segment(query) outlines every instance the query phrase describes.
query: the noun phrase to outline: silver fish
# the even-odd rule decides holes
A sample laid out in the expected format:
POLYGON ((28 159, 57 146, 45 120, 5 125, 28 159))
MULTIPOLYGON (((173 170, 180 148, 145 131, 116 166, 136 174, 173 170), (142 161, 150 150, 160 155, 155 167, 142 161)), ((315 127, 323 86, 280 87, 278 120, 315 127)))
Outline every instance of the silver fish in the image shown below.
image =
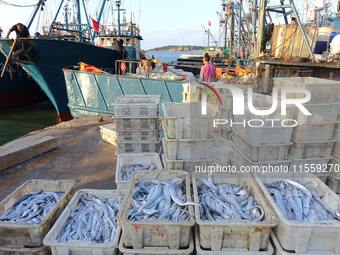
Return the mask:
POLYGON ((123 181, 128 181, 132 175, 133 173, 143 171, 153 171, 158 170, 156 166, 152 161, 151 163, 145 164, 138 163, 124 164, 121 169, 121 177, 123 181))
POLYGON ((43 221, 51 210, 58 202, 64 194, 63 192, 46 192, 41 191, 29 193, 23 196, 10 208, 0 215, 0 221, 4 221, 8 222, 24 224, 39 224, 43 222, 43 221))
POLYGON ((79 201, 75 209, 74 208, 58 235, 57 240, 60 242, 67 242, 75 240, 92 242, 97 243, 106 243, 114 241, 118 226, 117 219, 118 210, 122 202, 122 198, 112 199, 100 199, 95 196, 83 192, 80 196, 79 201))

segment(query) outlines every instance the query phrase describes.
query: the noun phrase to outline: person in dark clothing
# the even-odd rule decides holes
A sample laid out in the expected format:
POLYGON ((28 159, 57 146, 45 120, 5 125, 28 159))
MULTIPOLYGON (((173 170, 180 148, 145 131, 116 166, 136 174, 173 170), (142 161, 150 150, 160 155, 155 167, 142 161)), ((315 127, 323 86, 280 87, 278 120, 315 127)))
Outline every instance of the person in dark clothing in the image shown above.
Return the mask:
POLYGON ((0 38, 2 38, 2 33, 3 31, 1 27, 0 28, 0 38))
POLYGON ((27 27, 21 23, 18 23, 11 27, 7 34, 6 38, 9 38, 9 35, 13 32, 17 33, 16 34, 16 39, 25 38, 29 38, 30 36, 30 35, 29 31, 27 27))
POLYGON ((127 57, 127 53, 123 45, 123 43, 124 43, 122 39, 120 39, 119 41, 118 39, 116 46, 115 45, 115 50, 118 51, 119 57, 119 59, 126 59, 127 57))
POLYGON ((152 55, 151 60, 151 65, 152 69, 155 69, 156 66, 155 59, 154 55, 152 55))

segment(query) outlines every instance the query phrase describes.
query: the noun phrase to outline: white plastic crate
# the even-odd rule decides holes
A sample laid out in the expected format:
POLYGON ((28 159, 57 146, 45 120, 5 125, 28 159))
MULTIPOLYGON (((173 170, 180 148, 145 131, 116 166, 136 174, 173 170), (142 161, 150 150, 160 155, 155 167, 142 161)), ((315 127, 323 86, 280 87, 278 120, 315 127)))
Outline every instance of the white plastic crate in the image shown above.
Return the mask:
POLYGON ((335 129, 336 123, 332 123, 312 124, 307 123, 305 124, 296 126, 294 129, 293 135, 293 139, 297 140, 301 142, 310 142, 315 141, 330 140, 333 138, 333 134, 335 129))
MULTIPOLYGON (((113 241, 108 243, 100 243, 85 241, 79 241, 59 242, 57 238, 60 232, 63 228, 73 210, 77 207, 81 194, 85 193, 89 194, 94 195, 100 199, 122 199, 122 203, 121 208, 123 208, 125 203, 124 194, 118 191, 114 190, 97 190, 86 189, 82 190, 78 190, 73 197, 65 209, 52 228, 48 233, 44 239, 44 245, 49 246, 51 249, 53 255, 91 255, 95 254, 108 255, 118 255, 118 250, 119 240, 121 232, 121 226, 117 229, 115 237, 113 241)), ((118 213, 117 218, 120 218, 122 209, 118 213)))
POLYGON ((234 130, 232 134, 232 140, 234 145, 235 145, 250 159, 255 162, 264 161, 283 160, 287 159, 289 146, 293 143, 283 144, 273 144, 257 145, 250 142, 247 137, 243 136, 235 130, 234 130))
POLYGON ((192 181, 194 196, 194 201, 199 204, 198 189, 203 184, 198 180, 202 178, 205 179, 211 178, 215 184, 231 184, 243 187, 253 196, 258 205, 262 207, 265 213, 265 218, 260 222, 256 222, 256 223, 244 220, 236 220, 214 221, 202 220, 200 217, 200 206, 195 205, 195 215, 199 230, 198 232, 199 236, 200 246, 205 249, 215 251, 220 251, 224 248, 232 248, 247 249, 250 251, 256 251, 267 250, 269 245, 269 238, 272 228, 276 226, 276 222, 275 217, 258 188, 252 177, 252 176, 241 178, 234 174, 214 174, 210 177, 208 174, 194 173, 192 176, 192 181))
POLYGON ((253 166, 257 167, 255 172, 253 173, 260 173, 261 175, 261 169, 263 170, 262 166, 272 167, 289 168, 290 166, 291 160, 281 160, 265 161, 257 162, 253 161, 250 159, 234 144, 234 151, 233 164, 237 166, 238 167, 244 167, 253 166))
POLYGON ((287 179, 298 182, 304 185, 308 184, 313 186, 325 204, 334 211, 338 211, 340 207, 340 197, 336 194, 318 178, 312 175, 305 174, 299 175, 292 173, 288 173, 284 176, 268 177, 258 178, 260 177, 255 177, 258 184, 267 201, 267 202, 274 211, 278 220, 278 224, 276 228, 273 229, 283 249, 291 251, 289 252, 312 254, 318 252, 317 254, 325 254, 331 252, 336 253, 340 253, 340 222, 334 221, 325 224, 324 222, 302 223, 294 221, 290 221, 285 218, 268 191, 263 182, 269 183, 287 179))
POLYGON ((332 154, 335 158, 340 159, 340 142, 336 142, 334 145, 333 152, 333 154, 332 154))
POLYGON ((224 139, 231 140, 232 129, 231 128, 221 127, 215 127, 214 129, 214 133, 216 137, 219 137, 224 139))
POLYGON ((338 114, 340 103, 336 101, 336 103, 313 104, 304 104, 304 107, 313 115, 305 115, 299 110, 296 111, 296 114, 294 118, 299 124, 312 123, 332 123, 337 122, 338 114))
POLYGON ((100 130, 100 132, 102 140, 113 145, 116 145, 117 135, 113 124, 107 124, 105 125, 99 126, 100 130))
POLYGON ((51 253, 49 247, 44 246, 38 247, 28 248, 24 246, 10 245, 5 245, 0 247, 0 255, 50 255, 51 253))
POLYGON ((232 163, 233 156, 233 152, 234 150, 231 141, 223 138, 216 138, 214 148, 214 159, 216 163, 223 165, 228 165, 232 163))
POLYGON ((215 137, 210 139, 200 140, 178 139, 163 139, 163 147, 166 148, 166 155, 169 160, 206 160, 213 159, 214 155, 214 143, 215 137))
POLYGON ((329 171, 327 166, 330 161, 331 161, 332 157, 324 158, 312 158, 300 159, 296 158, 292 155, 289 154, 288 156, 291 160, 291 170, 294 172, 302 173, 309 172, 315 173, 319 172, 319 174, 325 174, 329 171))
POLYGON ((118 96, 116 99, 116 103, 123 104, 131 104, 144 103, 149 104, 147 103, 154 104, 159 104, 160 102, 160 96, 158 95, 126 95, 122 96, 118 96))
POLYGON ((129 153, 127 154, 119 154, 117 155, 117 159, 115 177, 115 181, 119 190, 127 190, 129 187, 129 181, 124 181, 121 176, 122 176, 122 167, 126 164, 146 164, 153 163, 156 167, 155 171, 159 171, 163 170, 162 164, 158 153, 129 153))
POLYGON ((149 221, 151 220, 131 221, 127 219, 129 210, 133 202, 131 197, 136 184, 140 180, 160 180, 165 181, 180 178, 185 182, 186 196, 187 200, 191 200, 190 183, 189 173, 181 171, 162 171, 157 173, 141 173, 135 174, 130 184, 129 197, 123 211, 121 222, 122 224, 122 236, 121 238, 125 247, 136 249, 140 249, 146 247, 166 247, 173 249, 187 248, 190 243, 190 239, 192 235, 192 228, 195 224, 194 211, 192 206, 188 206, 189 212, 189 221, 183 222, 172 222, 165 220, 149 221))
POLYGON ((194 237, 192 236, 191 235, 190 244, 188 248, 180 249, 158 248, 160 247, 150 247, 139 249, 131 249, 124 247, 123 241, 122 239, 120 240, 119 249, 122 255, 192 255, 194 251, 195 246, 194 245, 194 237))
POLYGON ((113 118, 113 129, 116 130, 149 130, 157 130, 159 127, 159 119, 157 118, 130 118, 126 117, 128 118, 113 118))
MULTIPOLYGON (((237 131, 244 136, 248 138, 248 140, 254 144, 260 145, 261 144, 287 144, 291 142, 293 132, 293 128, 291 127, 273 126, 275 127, 269 126, 265 126, 257 128, 255 127, 251 127, 247 125, 239 124, 235 124, 237 125, 233 125, 233 130, 237 131)), ((243 122, 242 118, 236 117, 235 120, 239 123, 243 122)))
POLYGON ((159 139, 159 134, 158 130, 133 130, 129 131, 123 130, 117 130, 116 133, 116 142, 157 142, 159 139))
POLYGON ((268 244, 268 249, 264 251, 250 251, 247 249, 229 248, 231 249, 225 248, 221 249, 223 250, 218 251, 214 251, 203 249, 200 244, 198 229, 196 226, 195 237, 196 255, 271 255, 275 254, 274 249, 270 241, 268 244))
MULTIPOLYGON (((332 103, 337 101, 337 92, 340 85, 339 81, 310 77, 288 77, 286 78, 274 78, 274 87, 282 88, 286 87, 291 88, 303 88, 309 90, 311 93, 311 99, 308 103, 332 103)), ((305 97, 305 95, 300 93, 289 93, 287 98, 293 99, 305 97)))
POLYGON ((332 175, 328 176, 327 181, 326 183, 328 187, 332 189, 335 193, 340 194, 340 178, 338 178, 331 174, 332 175))
POLYGON ((200 93, 202 89, 201 84, 194 82, 187 82, 182 84, 183 88, 183 92, 186 93, 200 93))
POLYGON ((121 142, 117 143, 116 147, 117 145, 116 151, 117 149, 117 154, 126 153, 155 153, 159 151, 159 146, 160 146, 159 142, 148 142, 145 141, 141 142, 121 142))
POLYGON ((43 245, 43 239, 44 237, 61 213, 71 197, 75 183, 73 180, 58 180, 54 181, 50 180, 31 180, 25 182, 16 189, 3 200, 0 203, 0 215, 10 208, 23 196, 28 193, 41 191, 48 192, 64 192, 64 194, 58 202, 49 212, 44 219, 42 223, 38 224, 33 224, 15 223, 0 221, 0 246, 13 245, 20 245, 30 247, 38 247, 43 245))
POLYGON ((291 145, 289 150, 289 154, 295 156, 293 157, 298 159, 313 158, 329 158, 331 155, 333 147, 335 143, 335 140, 322 141, 314 142, 301 142, 297 140, 293 140, 293 144, 291 145))
POLYGON ((202 115, 202 110, 201 103, 163 103, 163 109, 164 115, 163 126, 167 131, 167 139, 205 139, 213 137, 213 118, 209 115, 202 115))
POLYGON ((164 153, 162 155, 162 159, 164 166, 165 170, 171 170, 169 171, 176 170, 182 170, 188 172, 194 172, 196 169, 196 167, 203 167, 210 166, 214 164, 214 162, 212 159, 194 160, 171 160, 167 158, 167 153, 166 148, 162 148, 164 149, 164 153))
POLYGON ((114 105, 114 113, 116 117, 144 117, 149 118, 154 117, 158 117, 159 113, 160 96, 152 95, 128 95, 124 96, 120 96, 116 98, 116 102, 114 105))
POLYGON ((335 178, 339 178, 340 180, 340 160, 335 158, 333 158, 330 162, 330 167, 329 165, 330 171, 330 172, 335 178))

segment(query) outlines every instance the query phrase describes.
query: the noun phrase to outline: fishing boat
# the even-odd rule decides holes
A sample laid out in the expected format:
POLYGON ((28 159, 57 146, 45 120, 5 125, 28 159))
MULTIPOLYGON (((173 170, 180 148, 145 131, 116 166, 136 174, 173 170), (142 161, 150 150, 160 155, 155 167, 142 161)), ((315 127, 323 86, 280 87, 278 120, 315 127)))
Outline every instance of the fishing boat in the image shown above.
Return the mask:
MULTIPOLYGON (((48 28, 44 30, 42 35, 40 34, 33 38, 19 39, 24 51, 23 58, 20 57, 15 60, 40 87, 45 93, 55 108, 58 115, 58 121, 66 121, 72 118, 67 104, 68 102, 64 76, 62 69, 67 66, 72 66, 77 65, 81 62, 94 66, 108 72, 115 72, 115 61, 121 58, 119 52, 115 49, 115 43, 122 39, 127 43, 139 41, 142 38, 137 34, 135 29, 130 29, 136 25, 128 26, 130 34, 123 34, 120 22, 121 1, 115 1, 118 11, 118 21, 117 28, 110 30, 106 27, 99 27, 107 1, 102 1, 97 19, 93 20, 98 28, 94 29, 94 23, 90 24, 90 19, 85 1, 76 0, 74 4, 76 7, 76 22, 70 23, 69 11, 67 9, 68 1, 60 0, 60 4, 51 24, 48 28), (63 16, 65 23, 56 22, 62 9, 66 11, 63 16), (110 38, 110 47, 105 47, 101 38, 110 38), (86 24, 82 24, 82 17, 81 13, 85 13, 86 20, 86 24)), ((10 54, 14 41, 10 39, 1 39, 0 43, 6 55, 10 54)), ((45 3, 45 1, 39 1, 33 14, 32 19, 37 15, 45 3)), ((135 50, 135 55, 139 55, 139 51, 135 50)))
MULTIPOLYGON (((35 82, 35 81, 28 76, 24 71, 19 68, 15 68, 9 65, 8 70, 0 80, 0 109, 5 109, 9 107, 27 105, 46 100, 46 96, 35 82)), ((4 66, 6 58, 0 53, 0 72, 4 66)))

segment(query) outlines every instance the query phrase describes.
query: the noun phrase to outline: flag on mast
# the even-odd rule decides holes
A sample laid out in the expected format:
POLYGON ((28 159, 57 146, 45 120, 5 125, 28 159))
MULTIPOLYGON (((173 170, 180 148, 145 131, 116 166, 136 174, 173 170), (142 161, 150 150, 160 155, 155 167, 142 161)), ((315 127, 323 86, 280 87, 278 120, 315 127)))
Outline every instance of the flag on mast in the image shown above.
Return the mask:
POLYGON ((95 32, 99 32, 100 25, 98 21, 97 21, 91 17, 91 20, 94 33, 95 32))

